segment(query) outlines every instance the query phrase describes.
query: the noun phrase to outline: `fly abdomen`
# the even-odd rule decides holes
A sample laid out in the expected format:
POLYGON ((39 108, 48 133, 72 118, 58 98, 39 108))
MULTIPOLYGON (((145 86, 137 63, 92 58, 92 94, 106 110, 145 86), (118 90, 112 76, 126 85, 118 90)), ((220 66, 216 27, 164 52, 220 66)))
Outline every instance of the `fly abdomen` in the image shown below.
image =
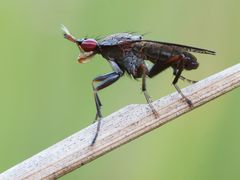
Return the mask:
POLYGON ((141 55, 144 59, 149 60, 154 63, 155 63, 160 60, 160 61, 164 61, 168 59, 174 55, 179 54, 178 50, 174 47, 169 46, 167 45, 151 42, 139 42, 134 44, 134 49, 136 53, 141 53, 141 55))

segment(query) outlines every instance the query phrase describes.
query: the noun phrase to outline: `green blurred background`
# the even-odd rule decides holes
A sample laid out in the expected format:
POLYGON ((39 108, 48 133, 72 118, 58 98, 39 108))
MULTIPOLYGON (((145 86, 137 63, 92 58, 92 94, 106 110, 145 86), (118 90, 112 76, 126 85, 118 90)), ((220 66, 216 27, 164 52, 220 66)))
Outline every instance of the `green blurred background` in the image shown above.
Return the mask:
MULTIPOLYGON (((66 25, 75 36, 82 37, 86 36, 93 37, 126 31, 147 32, 146 39, 158 40, 192 45, 217 51, 217 56, 197 55, 201 64, 199 70, 183 73, 189 78, 199 80, 240 62, 240 34, 240 0, 234 0, 187 0, 133 1, 123 0, 119 1, 107 0, 71 0, 67 1, 51 0, 27 0, 21 1, 15 0, 1 1, 0 12, 0 69, 1 95, 0 108, 0 173, 5 170, 92 123, 95 113, 95 106, 92 95, 91 80, 98 75, 112 70, 102 57, 98 56, 94 57, 90 63, 82 65, 77 63, 78 49, 71 43, 63 39, 60 24, 66 25)), ((66 180, 75 179, 113 179, 118 180, 127 179, 138 180, 151 179, 180 180, 193 179, 197 180, 208 179, 240 179, 240 130, 239 108, 240 104, 240 90, 238 89, 189 113, 168 124, 129 143, 67 175, 61 178, 66 180)), ((136 103, 145 103, 144 97, 140 90, 140 82, 123 77, 120 81, 99 93, 104 105, 103 112, 105 116, 129 104, 136 103)), ((148 88, 151 95, 156 99, 175 91, 171 84, 173 78, 171 70, 167 70, 159 76, 148 81, 148 88)), ((180 83, 181 87, 186 87, 187 83, 180 83)))

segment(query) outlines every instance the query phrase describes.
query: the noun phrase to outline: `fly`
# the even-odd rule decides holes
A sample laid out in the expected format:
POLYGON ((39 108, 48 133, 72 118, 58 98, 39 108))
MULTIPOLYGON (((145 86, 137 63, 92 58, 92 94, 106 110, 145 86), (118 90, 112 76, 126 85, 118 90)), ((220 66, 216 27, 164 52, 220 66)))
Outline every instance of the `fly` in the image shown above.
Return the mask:
POLYGON ((93 79, 92 84, 97 113, 94 121, 98 121, 96 133, 92 141, 91 145, 95 144, 100 128, 102 115, 101 110, 102 103, 101 102, 98 95, 98 91, 103 89, 115 82, 126 73, 133 77, 135 79, 142 78, 142 85, 141 89, 155 117, 158 117, 159 115, 152 105, 152 101, 146 88, 146 77, 152 78, 170 67, 173 69, 173 75, 175 76, 172 83, 178 92, 189 106, 192 107, 193 105, 190 99, 185 96, 177 85, 179 79, 188 81, 189 83, 193 83, 197 82, 184 77, 182 74, 183 70, 193 70, 198 68, 199 64, 196 57, 191 53, 198 53, 215 55, 215 52, 210 50, 177 44, 171 43, 148 40, 143 40, 142 35, 131 33, 118 33, 107 36, 99 40, 88 38, 84 38, 78 39, 71 35, 66 27, 62 25, 62 29, 64 32, 64 37, 70 41, 76 44, 80 51, 80 54, 78 58, 78 63, 85 63, 97 54, 99 54, 108 61, 113 71, 109 73, 101 75, 93 79), (149 69, 146 64, 146 59, 154 64, 149 69))

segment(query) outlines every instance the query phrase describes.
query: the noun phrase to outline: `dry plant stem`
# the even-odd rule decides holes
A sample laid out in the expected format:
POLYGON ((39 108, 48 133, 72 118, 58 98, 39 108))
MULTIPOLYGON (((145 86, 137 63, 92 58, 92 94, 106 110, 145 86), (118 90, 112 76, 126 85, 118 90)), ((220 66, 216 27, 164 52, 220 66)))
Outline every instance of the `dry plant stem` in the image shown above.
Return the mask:
POLYGON ((234 66, 207 78, 182 90, 182 92, 193 102, 193 106, 191 109, 178 93, 173 93, 154 102, 153 105, 160 115, 157 119, 155 117, 147 104, 138 104, 130 105, 110 115, 102 120, 101 127, 98 138, 94 146, 90 146, 96 130, 97 122, 63 140, 17 165, 0 174, 0 180, 11 179, 15 180, 22 179, 53 179, 62 176, 108 152, 119 146, 132 140, 168 122, 185 113, 190 111, 199 106, 235 88, 240 86, 240 63, 234 66))

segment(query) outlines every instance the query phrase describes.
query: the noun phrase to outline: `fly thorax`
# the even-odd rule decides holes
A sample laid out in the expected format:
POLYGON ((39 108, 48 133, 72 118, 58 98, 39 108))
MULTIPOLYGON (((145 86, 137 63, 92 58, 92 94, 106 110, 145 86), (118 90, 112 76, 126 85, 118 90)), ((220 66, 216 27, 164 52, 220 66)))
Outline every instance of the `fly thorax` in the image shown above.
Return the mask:
POLYGON ((125 58, 123 60, 123 65, 128 73, 132 75, 134 78, 138 78, 142 76, 142 72, 138 70, 141 68, 140 67, 144 64, 145 66, 143 59, 140 59, 142 58, 136 56, 133 52, 126 52, 125 54, 125 58))

